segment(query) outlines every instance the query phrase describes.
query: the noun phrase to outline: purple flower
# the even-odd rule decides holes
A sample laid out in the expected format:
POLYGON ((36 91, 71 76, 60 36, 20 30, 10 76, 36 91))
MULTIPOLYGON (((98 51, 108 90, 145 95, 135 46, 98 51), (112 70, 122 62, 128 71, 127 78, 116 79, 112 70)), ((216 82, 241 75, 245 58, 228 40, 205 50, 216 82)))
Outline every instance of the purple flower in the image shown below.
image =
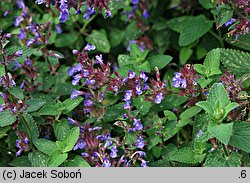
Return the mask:
POLYGON ((89 20, 92 15, 96 14, 95 9, 96 8, 88 6, 86 9, 86 11, 83 17, 84 18, 87 20, 89 20))
POLYGON ((114 86, 113 88, 114 92, 118 92, 119 89, 118 86, 114 86))
POLYGON ((235 22, 236 22, 236 19, 232 18, 230 18, 224 25, 227 27, 231 25, 235 22))
POLYGON ((4 109, 4 107, 1 103, 0 106, 0 114, 4 109))
POLYGON ((144 82, 143 86, 145 87, 142 89, 144 91, 150 89, 150 87, 146 84, 144 82))
POLYGON ((141 72, 139 76, 143 81, 144 82, 145 82, 149 79, 148 78, 144 72, 141 72))
POLYGON ((118 151, 116 146, 113 146, 111 149, 110 157, 112 158, 116 158, 117 157, 117 153, 118 151))
POLYGON ((16 4, 17 3, 19 9, 24 9, 25 5, 23 1, 24 0, 16 0, 16 4))
POLYGON ((88 157, 89 157, 89 154, 85 152, 84 151, 81 155, 83 158, 88 157))
POLYGON ((23 21, 23 17, 22 16, 18 16, 15 20, 14 25, 15 27, 19 26, 22 21, 23 21))
POLYGON ((155 98, 155 102, 156 104, 160 104, 163 99, 163 94, 162 93, 158 93, 155 98))
POLYGON ((30 45, 34 44, 35 40, 31 38, 32 39, 28 39, 26 42, 26 45, 28 46, 32 46, 30 45))
POLYGON ((136 87, 136 93, 137 95, 141 95, 142 93, 141 87, 142 86, 138 85, 136 87))
POLYGON ((78 74, 73 77, 75 79, 72 80, 72 84, 73 86, 77 85, 82 78, 81 74, 78 74))
POLYGON ((111 165, 111 164, 108 158, 104 158, 103 165, 101 166, 106 167, 110 167, 111 165))
POLYGON ((142 159, 141 161, 142 163, 141 162, 141 167, 147 167, 147 164, 148 162, 142 159))
POLYGON ((145 144, 143 139, 140 135, 139 137, 137 137, 136 143, 136 147, 140 149, 142 149, 143 148, 145 144))
POLYGON ((23 53, 23 51, 21 50, 17 51, 16 51, 14 55, 20 57, 22 57, 23 53))
POLYGON ((84 49, 88 51, 91 51, 96 49, 96 46, 94 45, 92 45, 88 43, 87 44, 84 49))
POLYGON ((123 115, 123 119, 126 119, 127 118, 127 114, 125 112, 123 115))
POLYGON ((24 142, 24 143, 28 144, 29 140, 27 137, 25 137, 24 142))
POLYGON ((126 101, 126 102, 123 106, 124 109, 130 109, 131 106, 130 105, 131 102, 130 101, 126 101))
POLYGON ((139 1, 141 0, 132 0, 132 4, 139 4, 139 1))
POLYGON ((71 118, 69 117, 66 119, 68 120, 68 124, 76 124, 77 122, 71 118))
POLYGON ((187 83, 185 78, 181 78, 181 75, 183 74, 176 72, 175 71, 175 76, 173 78, 173 82, 174 82, 173 86, 177 88, 180 87, 184 89, 187 87, 187 83))
POLYGON ((198 138, 203 134, 203 130, 202 132, 201 128, 195 136, 197 138, 198 138))
POLYGON ((149 14, 146 8, 145 10, 144 8, 143 13, 143 18, 147 19, 148 17, 149 19, 149 14))
POLYGON ((97 127, 99 126, 93 128, 89 128, 89 132, 96 131, 102 129, 102 127, 97 127))
POLYGON ((100 56, 96 55, 95 57, 96 59, 96 63, 103 64, 102 54, 98 55, 100 56))
POLYGON ((107 18, 112 16, 112 13, 109 9, 105 14, 104 18, 107 18))
POLYGON ((95 82, 95 80, 93 79, 89 80, 91 79, 86 79, 85 85, 89 85, 89 84, 93 85, 95 82))
POLYGON ((137 151, 130 157, 132 157, 137 154, 139 154, 140 157, 146 156, 146 153, 143 151, 137 151))
POLYGON ((19 149, 16 153, 16 156, 18 156, 22 153, 23 149, 19 149))
POLYGON ((70 98, 73 99, 77 98, 78 96, 83 94, 83 92, 79 91, 75 89, 74 89, 72 93, 71 94, 70 98))
POLYGON ((25 81, 23 81, 20 86, 20 89, 23 90, 25 86, 25 81))
POLYGON ((18 39, 22 40, 25 39, 26 35, 26 33, 24 29, 20 29, 20 33, 18 35, 18 39))
POLYGON ((93 102, 90 100, 85 100, 84 103, 85 106, 88 107, 92 106, 93 102))
POLYGON ((125 92, 124 99, 122 100, 126 101, 130 101, 132 97, 132 90, 126 90, 125 92))
POLYGON ((85 145, 86 147, 86 143, 82 138, 78 138, 78 140, 76 144, 73 149, 74 150, 80 149, 84 149, 85 145))
POLYGON ((5 17, 9 14, 9 11, 7 9, 3 14, 4 18, 5 17))
POLYGON ((62 33, 62 29, 60 24, 56 24, 55 26, 56 32, 57 34, 61 34, 62 33))
POLYGON ((66 9, 65 9, 61 11, 60 14, 59 19, 61 23, 67 22, 66 21, 69 17, 69 11, 66 9))
POLYGON ((14 71, 22 67, 22 65, 15 60, 14 63, 14 67, 11 69, 14 71))
POLYGON ((136 74, 136 73, 131 70, 128 72, 128 78, 131 79, 135 78, 136 74))
POLYGON ((26 60, 26 62, 27 66, 31 66, 31 61, 27 55, 26 60))
POLYGON ((45 3, 47 1, 45 0, 36 0, 36 2, 35 3, 39 5, 45 3))
POLYGON ((138 119, 134 119, 134 123, 133 124, 135 128, 135 130, 139 131, 143 129, 143 126, 140 119, 136 120, 138 119))
POLYGON ((112 145, 112 141, 110 140, 106 140, 105 145, 104 143, 104 147, 105 149, 112 145))

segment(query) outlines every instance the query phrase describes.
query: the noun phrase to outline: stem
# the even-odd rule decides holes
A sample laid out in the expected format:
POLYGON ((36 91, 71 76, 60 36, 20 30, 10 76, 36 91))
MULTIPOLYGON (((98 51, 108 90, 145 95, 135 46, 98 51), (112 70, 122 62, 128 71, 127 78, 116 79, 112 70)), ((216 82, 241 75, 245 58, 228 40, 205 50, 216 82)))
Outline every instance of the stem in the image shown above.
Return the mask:
POLYGON ((223 38, 221 38, 221 33, 222 32, 218 31, 219 35, 215 34, 214 32, 210 30, 209 33, 215 37, 220 43, 221 47, 224 48, 224 45, 223 38))
POLYGON ((83 26, 80 30, 81 33, 86 33, 84 32, 89 23, 97 16, 95 15, 91 17, 89 21, 85 21, 84 25, 83 26))
MULTIPOLYGON (((23 120, 24 124, 26 127, 30 135, 30 142, 32 142, 32 139, 31 130, 29 126, 27 121, 26 120, 23 116, 23 115, 18 116, 23 120)), ((32 143, 30 143, 31 150, 32 149, 34 148, 32 143)))
POLYGON ((222 144, 223 150, 225 152, 226 156, 230 156, 229 155, 227 151, 227 149, 225 145, 226 144, 222 144))

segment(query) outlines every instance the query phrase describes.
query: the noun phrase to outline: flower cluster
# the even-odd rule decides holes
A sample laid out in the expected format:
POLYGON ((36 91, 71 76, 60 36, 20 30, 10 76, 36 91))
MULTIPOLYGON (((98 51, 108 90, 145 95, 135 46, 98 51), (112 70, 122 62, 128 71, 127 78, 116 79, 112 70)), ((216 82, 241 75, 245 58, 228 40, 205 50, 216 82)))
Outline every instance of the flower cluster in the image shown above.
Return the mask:
POLYGON ((20 149, 16 152, 16 156, 19 156, 23 151, 27 151, 29 150, 29 146, 28 143, 29 145, 29 140, 27 136, 26 137, 25 133, 18 131, 16 133, 19 138, 19 139, 16 140, 16 147, 20 149))
POLYGON ((96 14, 96 8, 100 11, 103 9, 107 10, 106 11, 105 17, 110 17, 113 15, 108 7, 108 0, 79 0, 78 2, 74 0, 54 0, 56 1, 48 0, 36 0, 36 4, 40 5, 41 4, 46 3, 46 6, 49 7, 50 5, 55 6, 58 12, 60 12, 59 19, 61 23, 64 23, 69 19, 70 9, 73 8, 75 9, 75 14, 81 14, 81 8, 83 5, 87 5, 85 11, 85 13, 83 17, 84 18, 87 20, 89 20, 92 15, 96 14))
MULTIPOLYGON (((132 165, 137 159, 142 162, 141 166, 145 167, 147 163, 142 157, 146 155, 146 153, 142 151, 131 151, 125 147, 124 141, 120 141, 120 137, 114 138, 111 137, 110 133, 97 126, 92 128, 89 124, 80 125, 78 121, 68 118, 69 124, 73 124, 77 125, 80 129, 80 135, 77 142, 74 147, 74 150, 82 150, 81 156, 84 158, 92 165, 98 167, 114 167, 114 166, 118 167, 123 166, 127 167, 132 165), (100 130, 104 130, 102 134, 100 134, 100 130)), ((144 142, 142 138, 138 137, 136 144, 137 148, 143 148, 144 142)))

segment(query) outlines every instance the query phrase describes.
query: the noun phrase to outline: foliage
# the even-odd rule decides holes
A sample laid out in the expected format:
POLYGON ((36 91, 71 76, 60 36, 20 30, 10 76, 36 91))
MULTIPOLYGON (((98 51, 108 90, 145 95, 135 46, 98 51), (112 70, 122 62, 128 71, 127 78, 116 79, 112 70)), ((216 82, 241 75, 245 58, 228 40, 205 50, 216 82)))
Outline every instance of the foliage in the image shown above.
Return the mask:
POLYGON ((250 78, 249 31, 250 27, 249 16, 249 3, 245 1, 229 1, 191 0, 168 1, 128 0, 98 0, 92 1, 62 0, 58 1, 40 0, 35 1, 11 0, 0 1, 0 147, 0 166, 63 167, 110 167, 183 166, 226 167, 249 166, 250 140, 249 96, 250 78))

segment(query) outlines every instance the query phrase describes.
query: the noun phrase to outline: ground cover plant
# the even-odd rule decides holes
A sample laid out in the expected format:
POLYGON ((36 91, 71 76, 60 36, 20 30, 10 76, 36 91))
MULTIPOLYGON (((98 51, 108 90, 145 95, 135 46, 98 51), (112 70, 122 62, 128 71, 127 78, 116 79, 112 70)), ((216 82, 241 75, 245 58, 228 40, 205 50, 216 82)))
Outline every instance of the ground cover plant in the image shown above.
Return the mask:
POLYGON ((250 0, 92 0, 2 0, 0 4, 0 156, 0 166, 67 167, 181 167, 186 166, 213 167, 231 167, 250 166, 250 117, 249 113, 250 63, 250 15, 250 0))

